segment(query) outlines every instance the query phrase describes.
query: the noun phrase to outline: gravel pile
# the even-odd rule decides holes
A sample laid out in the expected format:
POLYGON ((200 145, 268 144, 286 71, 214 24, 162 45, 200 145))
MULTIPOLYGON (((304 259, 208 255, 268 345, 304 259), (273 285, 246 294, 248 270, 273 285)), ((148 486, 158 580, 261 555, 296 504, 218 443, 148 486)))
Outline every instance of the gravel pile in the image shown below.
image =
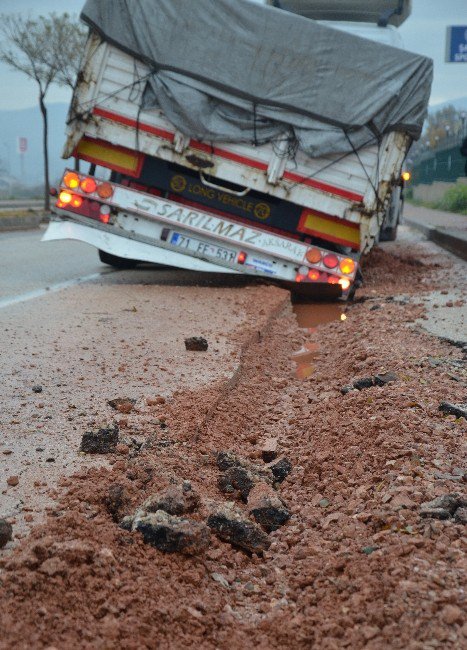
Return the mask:
POLYGON ((466 384, 449 377, 450 362, 462 362, 462 351, 412 326, 423 313, 422 304, 392 299, 392 294, 427 289, 429 273, 438 273, 429 286, 450 284, 449 270, 422 265, 423 250, 406 253, 393 246, 397 256, 377 250, 368 262, 367 285, 346 311, 347 319, 305 333, 299 330, 291 309, 279 316, 266 337, 245 347, 238 381, 227 389, 221 383, 197 392, 176 394, 167 402, 138 409, 138 429, 153 437, 153 443, 134 454, 110 453, 111 469, 93 469, 75 476, 44 526, 34 529, 29 539, 1 561, 1 647, 166 648, 340 648, 399 649, 458 648, 467 646, 465 531, 465 418, 438 410, 441 403, 465 404, 466 384), (320 344, 311 376, 305 382, 294 378, 291 354, 307 341, 320 344), (340 389, 362 378, 389 377, 391 381, 375 381, 342 394, 340 389), (433 357, 447 362, 433 365, 433 357))

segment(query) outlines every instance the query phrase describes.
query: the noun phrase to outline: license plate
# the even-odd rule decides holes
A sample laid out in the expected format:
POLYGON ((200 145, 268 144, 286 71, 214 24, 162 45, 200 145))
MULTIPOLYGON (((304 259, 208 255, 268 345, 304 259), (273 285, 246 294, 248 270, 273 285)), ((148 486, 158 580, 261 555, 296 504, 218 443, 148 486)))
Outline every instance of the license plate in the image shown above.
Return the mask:
POLYGON ((187 237, 177 232, 173 232, 169 240, 171 244, 180 248, 192 251, 197 253, 200 255, 221 261, 228 262, 235 262, 237 255, 236 251, 211 244, 209 244, 191 237, 187 237))

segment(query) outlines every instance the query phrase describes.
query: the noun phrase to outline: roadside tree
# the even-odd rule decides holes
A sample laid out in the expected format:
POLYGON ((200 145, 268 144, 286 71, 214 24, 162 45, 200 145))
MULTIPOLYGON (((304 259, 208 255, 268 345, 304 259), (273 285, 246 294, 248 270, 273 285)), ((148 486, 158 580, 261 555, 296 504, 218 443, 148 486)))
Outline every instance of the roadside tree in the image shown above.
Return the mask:
POLYGON ((63 86, 73 86, 84 44, 85 36, 84 30, 75 19, 65 13, 60 15, 53 13, 46 16, 40 16, 36 18, 26 17, 19 14, 8 14, 0 16, 0 33, 4 37, 0 45, 0 59, 12 68, 21 72, 37 83, 39 93, 38 100, 43 122, 44 193, 44 206, 47 212, 50 207, 49 184, 48 120, 47 107, 45 101, 48 90, 53 83, 63 86))

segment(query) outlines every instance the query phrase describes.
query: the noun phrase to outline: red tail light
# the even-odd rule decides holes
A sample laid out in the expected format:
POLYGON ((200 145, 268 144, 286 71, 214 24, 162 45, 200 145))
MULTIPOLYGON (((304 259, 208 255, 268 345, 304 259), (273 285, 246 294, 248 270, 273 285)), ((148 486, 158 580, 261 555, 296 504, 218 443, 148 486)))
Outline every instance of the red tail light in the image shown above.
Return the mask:
POLYGON ((84 178, 81 182, 80 186, 82 190, 86 193, 92 193, 96 191, 97 185, 97 184, 94 179, 87 177, 89 178, 84 178))
POLYGON ((339 261, 337 256, 331 253, 325 256, 323 260, 323 263, 327 268, 332 269, 336 268, 338 265, 339 261))
POLYGON ((237 261, 238 264, 244 264, 246 260, 248 254, 242 251, 238 254, 237 261))

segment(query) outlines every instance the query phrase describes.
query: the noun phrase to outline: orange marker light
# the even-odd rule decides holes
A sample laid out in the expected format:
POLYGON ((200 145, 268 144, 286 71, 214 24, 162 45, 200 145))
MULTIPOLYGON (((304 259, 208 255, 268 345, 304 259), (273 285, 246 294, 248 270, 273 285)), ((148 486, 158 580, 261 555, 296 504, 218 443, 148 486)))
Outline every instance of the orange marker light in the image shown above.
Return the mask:
POLYGON ((77 208, 81 207, 83 201, 82 197, 75 195, 72 198, 71 205, 72 207, 77 208))
POLYGON ((65 191, 61 191, 59 195, 59 201, 63 204, 67 204, 72 202, 73 196, 70 192, 65 191))
POLYGON ((331 284, 338 284, 340 279, 335 276, 330 275, 327 280, 328 283, 331 284))
POLYGON ((321 260, 321 251, 317 248, 312 248, 307 251, 305 256, 307 261, 312 264, 316 264, 320 262, 321 260))
POLYGON ((348 275, 350 275, 354 272, 355 268, 355 261, 350 258, 345 258, 345 259, 341 261, 339 266, 342 273, 344 273, 348 275))
POLYGON ((80 186, 83 191, 87 193, 92 193, 96 191, 97 185, 94 179, 90 178, 86 178, 81 181, 81 182, 80 186))
POLYGON ((318 281, 320 277, 320 273, 319 271, 315 269, 311 269, 308 273, 308 276, 309 280, 314 281, 318 281))
POLYGON ((100 184, 97 188, 97 194, 102 198, 103 198, 107 199, 111 197, 113 193, 113 188, 111 184, 107 182, 105 182, 100 184))
POLYGON ((406 182, 410 181, 411 177, 411 173, 409 171, 405 171, 401 174, 402 180, 404 180, 406 182))
POLYGON ((69 188, 71 189, 75 189, 79 187, 80 183, 80 179, 78 175, 76 173, 72 172, 67 172, 69 173, 66 173, 63 179, 63 183, 69 188))

